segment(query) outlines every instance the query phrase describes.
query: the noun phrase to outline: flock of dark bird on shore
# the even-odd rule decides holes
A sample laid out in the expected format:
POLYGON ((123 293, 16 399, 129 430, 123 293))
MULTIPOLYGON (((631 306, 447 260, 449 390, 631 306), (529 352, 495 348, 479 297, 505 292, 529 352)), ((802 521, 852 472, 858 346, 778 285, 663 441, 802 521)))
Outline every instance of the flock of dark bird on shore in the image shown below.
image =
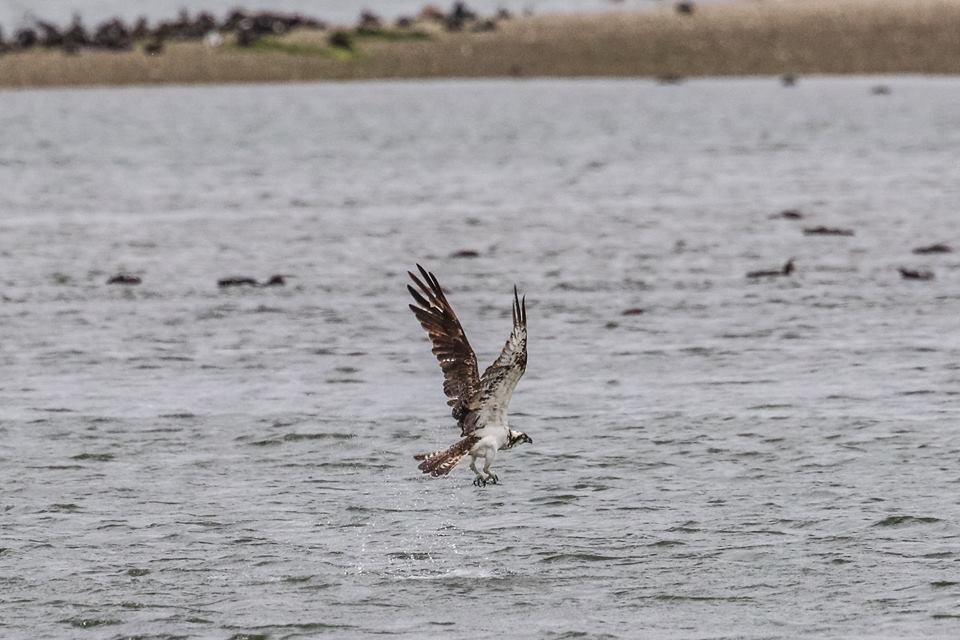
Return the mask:
MULTIPOLYGON (((221 21, 209 12, 201 12, 192 17, 187 10, 182 10, 176 20, 161 21, 152 27, 144 16, 131 25, 118 18, 109 19, 89 30, 77 15, 72 22, 66 29, 44 20, 34 20, 31 25, 18 28, 8 40, 0 28, 0 53, 13 53, 38 48, 59 49, 68 54, 77 54, 83 48, 113 51, 127 51, 133 49, 135 43, 142 42, 144 51, 149 54, 160 53, 167 41, 198 41, 212 38, 216 40, 232 33, 238 46, 251 46, 264 36, 285 34, 296 28, 327 30, 329 25, 324 21, 296 13, 252 12, 237 9, 232 11, 221 21)), ((445 12, 431 5, 425 6, 416 17, 400 17, 393 23, 397 29, 410 29, 418 22, 430 22, 438 24, 449 31, 488 31, 496 29, 497 21, 512 18, 506 9, 499 10, 493 18, 484 19, 462 2, 455 2, 450 10, 445 12)), ((387 22, 370 11, 363 11, 354 30, 356 35, 375 35, 387 27, 387 22)), ((350 47, 350 34, 342 29, 330 32, 329 40, 332 46, 350 47)))
MULTIPOLYGON (((238 46, 250 46, 265 35, 282 35, 296 28, 327 29, 328 25, 325 21, 296 13, 250 12, 235 8, 220 22, 210 12, 201 12, 193 16, 184 8, 176 20, 162 21, 152 27, 144 16, 131 25, 116 17, 105 21, 91 29, 86 28, 79 16, 75 15, 71 24, 64 28, 45 20, 33 20, 31 25, 19 27, 8 40, 0 27, 0 54, 29 50, 34 48, 59 49, 68 54, 78 54, 82 48, 121 51, 131 50, 136 42, 144 42, 144 50, 151 54, 160 53, 166 41, 194 41, 216 36, 235 35, 238 46)), ((394 21, 394 27, 401 29, 411 28, 418 22, 430 22, 442 25, 447 31, 491 31, 496 29, 498 21, 511 19, 511 13, 501 7, 492 18, 483 18, 461 1, 456 1, 446 13, 433 5, 425 5, 416 17, 401 16, 394 21)), ((361 15, 354 31, 359 35, 375 33, 386 27, 386 21, 366 9, 361 15)), ((680 0, 673 5, 679 15, 693 15, 695 7, 694 1, 680 0)), ((337 30, 331 33, 331 45, 349 46, 347 31, 337 30)))
POLYGON ((131 50, 135 41, 145 41, 147 50, 161 48, 163 42, 173 40, 186 41, 203 39, 212 33, 220 34, 235 33, 239 41, 246 35, 274 33, 282 34, 296 27, 324 28, 322 22, 297 14, 282 14, 269 12, 249 13, 239 10, 232 11, 223 21, 219 21, 210 13, 202 12, 193 17, 184 9, 176 20, 162 21, 151 27, 146 18, 141 17, 132 25, 125 24, 120 18, 112 18, 91 29, 85 27, 79 16, 75 16, 71 25, 64 29, 49 22, 38 20, 31 26, 25 26, 16 30, 10 40, 5 40, 0 31, 0 52, 17 52, 39 47, 49 49, 60 49, 69 54, 76 54, 83 48, 122 51, 131 50))

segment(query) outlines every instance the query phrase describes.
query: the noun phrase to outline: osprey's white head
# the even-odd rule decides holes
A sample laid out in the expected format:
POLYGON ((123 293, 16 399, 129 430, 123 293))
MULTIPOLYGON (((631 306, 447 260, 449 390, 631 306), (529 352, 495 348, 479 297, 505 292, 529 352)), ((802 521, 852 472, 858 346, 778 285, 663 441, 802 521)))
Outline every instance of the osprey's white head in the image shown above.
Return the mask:
POLYGON ((533 440, 526 434, 522 432, 509 429, 509 439, 507 444, 503 449, 509 449, 521 443, 528 443, 532 444, 533 440))

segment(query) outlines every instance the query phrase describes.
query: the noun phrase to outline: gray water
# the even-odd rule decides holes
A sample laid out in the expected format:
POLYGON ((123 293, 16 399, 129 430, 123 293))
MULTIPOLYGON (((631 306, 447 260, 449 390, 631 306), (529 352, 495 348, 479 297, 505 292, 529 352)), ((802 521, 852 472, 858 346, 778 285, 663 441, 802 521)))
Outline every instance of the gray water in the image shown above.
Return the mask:
MULTIPOLYGON (((76 12, 89 24, 117 16, 129 21, 145 15, 152 20, 173 19, 183 7, 193 12, 210 11, 221 17, 231 10, 239 7, 254 10, 268 9, 278 11, 302 12, 308 15, 343 24, 354 22, 363 10, 371 10, 382 16, 394 18, 403 15, 415 15, 427 4, 446 10, 453 5, 454 0, 258 0, 251 1, 233 0, 66 0, 0 0, 0 25, 12 27, 35 18, 45 19, 67 24, 76 12)), ((518 13, 526 11, 537 13, 581 11, 599 11, 615 9, 649 7, 660 0, 623 0, 615 3, 610 0, 467 0, 466 4, 471 8, 486 15, 491 15, 502 7, 518 13)))
POLYGON ((339 637, 483 638, 956 638, 960 627, 960 432, 958 428, 960 269, 958 255, 916 256, 910 249, 936 241, 960 244, 960 82, 952 78, 896 77, 889 96, 871 95, 876 78, 805 79, 789 90, 773 79, 703 80, 667 87, 644 81, 506 81, 10 91, 0 93, 0 359, 0 635, 5 638, 339 637), (419 261, 438 273, 484 367, 508 336, 512 284, 528 295, 530 362, 511 406, 513 423, 536 441, 499 457, 501 485, 475 488, 465 467, 440 480, 419 475, 412 455, 456 440, 430 347, 406 305, 405 271, 419 261), (219 291, 217 277, 296 275, 284 288, 219 291), (776 267, 795 256, 794 278, 750 283, 747 270, 776 267), (804 237, 802 226, 851 227, 853 237, 804 237), (934 281, 902 281, 898 266, 933 269, 934 281), (137 288, 105 285, 119 270, 143 276, 137 288), (808 215, 802 222, 768 218, 786 207, 808 215), (458 250, 478 250, 478 259, 450 258, 458 250))

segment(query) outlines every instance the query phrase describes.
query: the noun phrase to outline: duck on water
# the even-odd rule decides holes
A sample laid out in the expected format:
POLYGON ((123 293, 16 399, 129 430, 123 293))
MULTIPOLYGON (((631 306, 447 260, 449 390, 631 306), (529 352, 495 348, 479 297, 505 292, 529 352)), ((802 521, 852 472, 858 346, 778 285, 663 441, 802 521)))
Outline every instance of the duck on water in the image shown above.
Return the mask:
POLYGON ((288 278, 295 277, 289 274, 274 274, 267 280, 262 283, 254 278, 245 276, 235 276, 222 278, 217 281, 218 288, 244 287, 242 286, 257 287, 262 287, 285 286, 288 278))
POLYGON ((750 279, 769 278, 789 276, 794 272, 794 258, 790 258, 780 270, 760 270, 748 272, 745 276, 750 279))

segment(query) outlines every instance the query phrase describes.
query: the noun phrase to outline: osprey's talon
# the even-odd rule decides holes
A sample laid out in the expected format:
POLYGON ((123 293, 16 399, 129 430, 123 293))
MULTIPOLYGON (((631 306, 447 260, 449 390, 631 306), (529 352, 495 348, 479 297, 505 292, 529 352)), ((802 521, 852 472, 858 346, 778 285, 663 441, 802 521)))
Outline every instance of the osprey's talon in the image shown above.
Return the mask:
POLYGON ((486 486, 487 482, 483 477, 478 475, 473 482, 474 486, 481 487, 482 487, 486 486))
POLYGON ((496 475, 492 473, 488 473, 486 480, 487 481, 493 484, 499 484, 499 480, 497 476, 496 475))

